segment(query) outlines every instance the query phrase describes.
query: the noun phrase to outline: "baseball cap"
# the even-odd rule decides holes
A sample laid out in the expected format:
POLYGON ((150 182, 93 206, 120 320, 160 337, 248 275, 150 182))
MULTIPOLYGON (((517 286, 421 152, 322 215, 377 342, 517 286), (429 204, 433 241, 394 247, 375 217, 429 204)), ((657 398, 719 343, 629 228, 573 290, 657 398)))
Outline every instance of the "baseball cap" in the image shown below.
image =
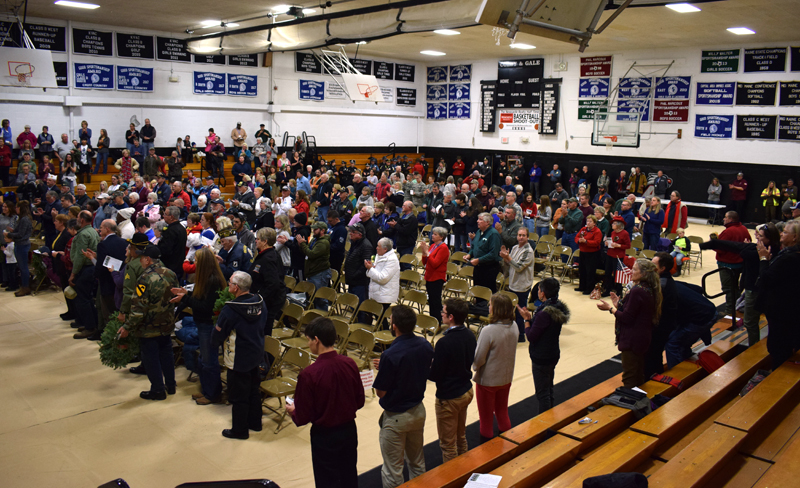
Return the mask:
POLYGON ((800 210, 800 201, 798 201, 795 205, 790 208, 793 210, 800 210))
POLYGON ((744 176, 743 172, 740 172, 736 175, 739 176, 744 176))
POLYGON ((218 199, 211 200, 209 203, 211 204, 224 205, 224 201, 223 200, 218 198, 218 199))
POLYGON ((157 178, 166 178, 165 174, 161 172, 158 172, 157 174, 157 178))
POLYGON ((356 223, 352 225, 347 227, 348 231, 352 231, 361 233, 362 235, 365 234, 365 230, 364 226, 360 223, 356 223))
POLYGON ((290 191, 290 188, 288 186, 284 186, 280 189, 283 191, 290 191))
POLYGON ((206 182, 208 180, 212 180, 213 183, 213 176, 209 175, 208 174, 205 178, 206 182))
POLYGON ((141 254, 147 257, 151 258, 156 259, 161 257, 161 252, 159 248, 155 245, 150 244, 152 245, 149 245, 143 250, 141 254))
POLYGON ((108 193, 102 193, 96 198, 101 199, 109 199, 110 197, 108 193))
POLYGON ((573 197, 570 198, 566 200, 568 201, 566 202, 571 203, 578 203, 578 202, 577 198, 573 197))
POLYGON ((311 225, 312 230, 313 229, 319 229, 327 231, 328 227, 326 223, 319 221, 318 221, 311 225))
POLYGON ((241 181, 235 186, 240 187, 247 186, 247 184, 243 181, 241 181))

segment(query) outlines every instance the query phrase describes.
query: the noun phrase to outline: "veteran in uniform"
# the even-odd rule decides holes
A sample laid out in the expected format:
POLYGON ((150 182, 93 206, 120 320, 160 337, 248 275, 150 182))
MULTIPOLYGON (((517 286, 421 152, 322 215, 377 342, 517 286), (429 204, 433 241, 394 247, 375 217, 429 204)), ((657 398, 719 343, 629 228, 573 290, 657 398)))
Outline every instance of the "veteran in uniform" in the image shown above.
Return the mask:
POLYGON ((149 245, 140 253, 139 260, 143 270, 136 284, 135 291, 131 299, 130 312, 124 324, 118 331, 119 337, 125 337, 129 334, 139 338, 143 365, 151 384, 150 390, 141 392, 140 398, 150 400, 166 400, 167 393, 174 394, 176 386, 172 345, 170 336, 174 329, 174 306, 169 302, 172 297, 171 289, 179 286, 175 273, 165 267, 160 260, 161 253, 157 246, 149 245))

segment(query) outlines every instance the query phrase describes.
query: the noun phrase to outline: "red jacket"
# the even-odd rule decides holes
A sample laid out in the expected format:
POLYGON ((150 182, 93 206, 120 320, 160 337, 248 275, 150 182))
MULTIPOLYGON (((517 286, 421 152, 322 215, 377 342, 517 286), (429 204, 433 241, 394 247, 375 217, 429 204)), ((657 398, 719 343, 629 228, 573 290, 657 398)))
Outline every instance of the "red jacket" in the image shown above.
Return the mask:
MULTIPOLYGON (((746 243, 751 241, 751 236, 748 229, 739 222, 730 222, 724 226, 727 228, 719 234, 718 238, 722 240, 746 243)), ((742 263, 743 260, 740 254, 736 252, 716 250, 716 258, 718 262, 733 264, 742 263)))
POLYGON ((446 243, 442 242, 437 247, 431 246, 428 256, 423 256, 422 262, 425 267, 425 273, 424 277, 425 281, 431 281, 446 280, 447 264, 450 256, 450 252, 446 243))
POLYGON ((621 258, 625 255, 625 251, 631 247, 631 241, 628 232, 623 229, 622 231, 612 231, 610 235, 611 241, 621 246, 619 247, 609 247, 607 251, 607 256, 614 258, 621 258))
POLYGON ((420 163, 417 163, 413 166, 414 172, 417 172, 425 178, 426 174, 424 166, 420 163))
POLYGON ((675 211, 679 214, 673 219, 672 226, 668 228, 669 217, 673 207, 675 205, 671 200, 665 209, 664 220, 661 227, 667 229, 668 233, 677 233, 677 228, 686 228, 688 224, 688 207, 682 204, 682 200, 677 202, 678 207, 675 211))
POLYGON ((8 145, 3 145, 0 149, 0 167, 10 167, 12 160, 11 147, 8 145))
POLYGON ((603 235, 599 227, 595 226, 593 229, 589 230, 588 227, 584 227, 575 235, 575 242, 579 245, 579 249, 581 253, 599 252, 602 241, 603 235), (585 243, 578 242, 581 237, 587 240, 585 243))
POLYGON ((465 163, 462 161, 456 161, 453 165, 453 176, 463 176, 463 174, 465 167, 465 163))
POLYGON ((527 219, 531 219, 535 218, 538 212, 538 208, 536 203, 532 201, 529 205, 527 202, 522 202, 521 207, 523 214, 523 218, 527 219))
POLYGON ((25 133, 24 131, 18 135, 17 139, 18 147, 22 148, 24 144, 23 144, 25 140, 30 141, 30 145, 31 149, 35 148, 38 142, 38 137, 32 132, 25 133))
POLYGON ((184 205, 186 209, 190 209, 191 207, 191 198, 185 191, 181 191, 181 193, 177 195, 174 195, 174 197, 179 197, 184 201, 184 205))
POLYGON ((388 190, 390 187, 390 183, 381 183, 379 182, 375 188, 374 196, 376 201, 381 201, 387 196, 388 190))
POLYGON ((308 203, 304 201, 299 201, 295 206, 295 210, 299 213, 305 213, 307 216, 309 213, 309 205, 308 203))

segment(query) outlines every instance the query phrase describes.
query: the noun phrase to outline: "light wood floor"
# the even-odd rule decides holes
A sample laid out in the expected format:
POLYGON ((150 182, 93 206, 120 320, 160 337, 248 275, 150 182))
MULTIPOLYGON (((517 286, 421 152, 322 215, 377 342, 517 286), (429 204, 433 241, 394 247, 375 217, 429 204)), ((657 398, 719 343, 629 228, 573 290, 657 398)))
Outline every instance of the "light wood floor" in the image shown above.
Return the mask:
MULTIPOLYGON (((177 369, 178 393, 163 402, 139 400, 138 393, 150 387, 145 377, 132 375, 125 370, 113 370, 100 365, 97 342, 72 339, 73 330, 57 316, 65 310, 61 293, 45 292, 37 296, 14 298, 11 293, 0 293, 0 487, 92 487, 121 476, 134 488, 172 487, 187 481, 272 478, 283 488, 314 486, 310 455, 309 426, 298 428, 293 425, 274 435, 275 417, 264 416, 264 430, 243 441, 224 439, 220 431, 230 427, 230 406, 197 406, 190 398, 199 384, 186 382, 186 369, 177 369)), ((556 383, 616 355, 611 315, 596 309, 595 302, 574 292, 569 284, 564 285, 562 296, 572 310, 572 320, 561 332, 562 358, 556 369, 556 383)), ((358 412, 359 448, 359 473, 382 464, 378 440, 378 420, 381 410, 377 400, 368 393, 365 407, 358 412)), ((527 343, 517 347, 516 367, 509 400, 512 404, 534 394, 527 343)), ((430 384, 424 401, 428 414, 425 431, 425 443, 437 440, 433 402, 435 387, 430 384)), ((706 236, 713 230, 710 226, 692 225, 687 234, 706 236)), ((703 271, 700 267, 682 280, 699 284, 703 271)), ((713 252, 704 253, 705 270, 716 268, 713 252)), ((468 423, 478 420, 477 406, 470 405, 468 423)))

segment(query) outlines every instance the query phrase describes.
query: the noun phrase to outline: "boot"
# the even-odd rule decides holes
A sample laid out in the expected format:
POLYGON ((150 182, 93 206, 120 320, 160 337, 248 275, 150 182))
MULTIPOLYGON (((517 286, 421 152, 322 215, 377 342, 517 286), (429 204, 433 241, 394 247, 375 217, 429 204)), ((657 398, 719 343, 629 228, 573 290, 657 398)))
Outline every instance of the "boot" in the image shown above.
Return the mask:
POLYGON ((20 297, 24 296, 32 294, 31 293, 31 289, 28 287, 23 287, 14 293, 16 297, 20 297))

